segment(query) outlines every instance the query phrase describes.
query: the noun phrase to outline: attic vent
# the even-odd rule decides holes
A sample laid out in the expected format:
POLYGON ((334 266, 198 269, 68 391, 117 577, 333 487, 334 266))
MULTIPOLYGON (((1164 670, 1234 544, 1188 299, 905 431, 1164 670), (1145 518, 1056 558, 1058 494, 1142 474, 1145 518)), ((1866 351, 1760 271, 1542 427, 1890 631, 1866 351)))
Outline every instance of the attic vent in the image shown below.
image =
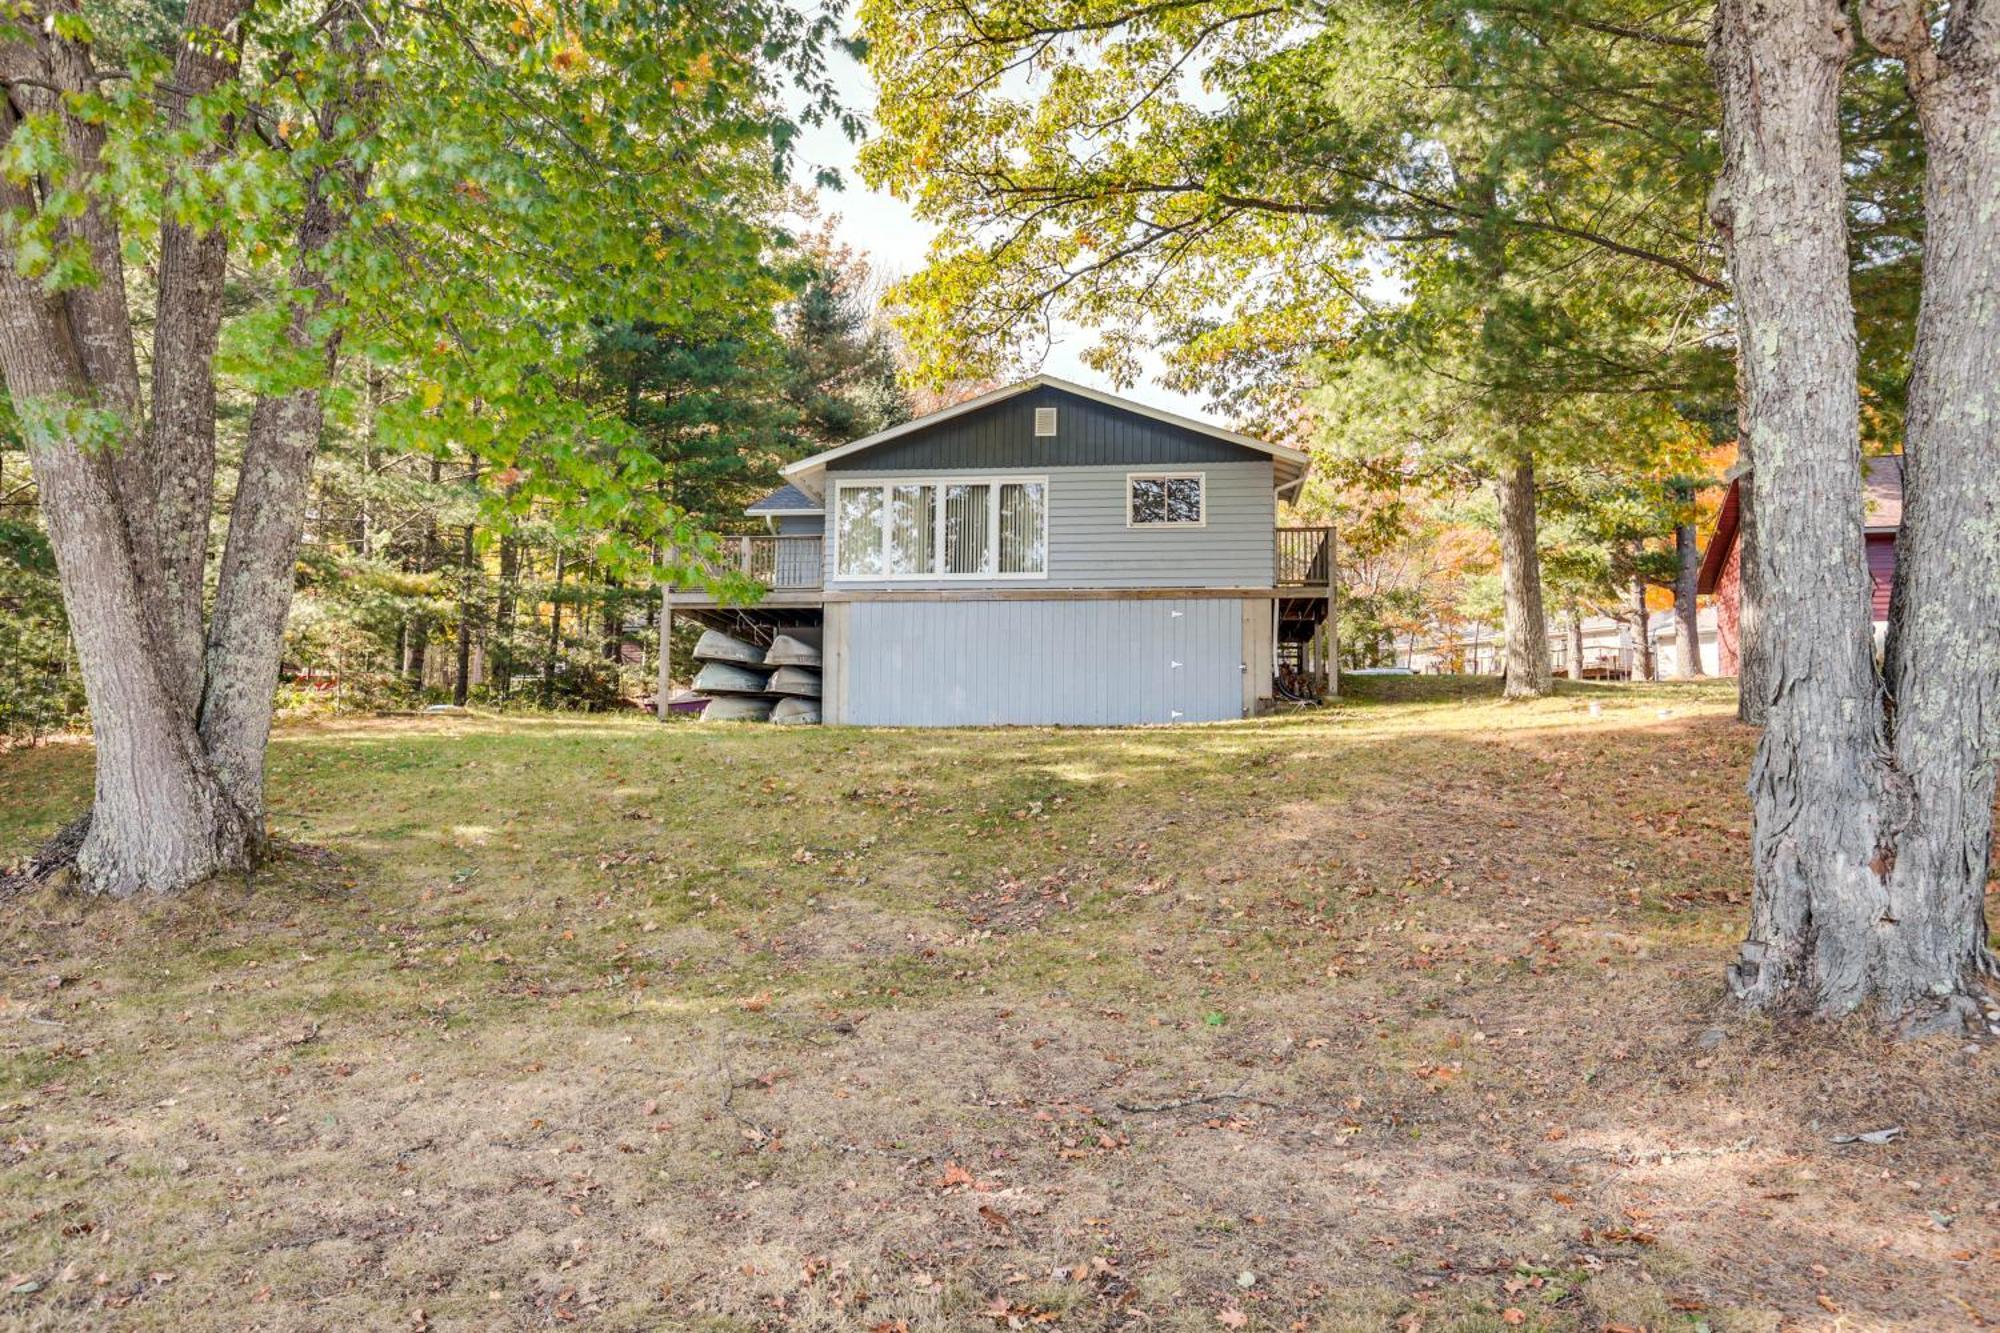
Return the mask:
POLYGON ((1057 409, 1053 407, 1040 407, 1035 410, 1034 434, 1038 437, 1054 437, 1057 433, 1057 409))

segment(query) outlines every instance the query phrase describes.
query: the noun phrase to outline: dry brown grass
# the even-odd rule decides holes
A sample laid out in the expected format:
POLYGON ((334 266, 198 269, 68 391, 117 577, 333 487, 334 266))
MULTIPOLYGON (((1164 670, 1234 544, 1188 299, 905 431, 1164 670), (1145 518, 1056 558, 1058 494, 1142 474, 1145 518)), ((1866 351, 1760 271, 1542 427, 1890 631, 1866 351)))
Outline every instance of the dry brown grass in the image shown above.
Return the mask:
MULTIPOLYGON (((300 848, 260 875, 165 902, 108 905, 48 891, 6 905, 0 1027, 0 1323, 17 1328, 889 1328, 1250 1329, 1944 1329, 2000 1320, 1993 1058, 1952 1040, 1893 1045, 1866 1026, 1787 1029, 1727 1015, 1717 980, 1744 918, 1743 772, 1750 745, 1718 689, 1580 690, 1527 708, 1405 683, 1321 716, 1167 732, 725 732, 621 720, 389 720, 288 729, 273 760, 278 830, 300 848), (1834 1147, 1832 1134, 1897 1124, 1908 1136, 1886 1147, 1834 1147)), ((0 858, 20 853, 84 799, 89 751, 71 745, 0 758, 0 858)))

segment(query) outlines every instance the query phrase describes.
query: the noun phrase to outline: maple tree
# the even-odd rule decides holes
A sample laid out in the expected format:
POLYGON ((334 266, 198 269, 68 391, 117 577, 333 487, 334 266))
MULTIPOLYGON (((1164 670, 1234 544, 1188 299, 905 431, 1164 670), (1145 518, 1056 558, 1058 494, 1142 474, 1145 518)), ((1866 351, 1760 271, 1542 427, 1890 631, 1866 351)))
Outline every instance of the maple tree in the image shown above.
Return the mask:
POLYGON ((509 505, 550 504, 571 528, 604 527, 604 555, 648 570, 662 547, 699 563, 706 541, 653 487, 659 464, 613 421, 560 391, 604 320, 647 318, 669 325, 771 297, 767 226, 733 201, 758 198, 788 161, 797 123, 776 108, 793 84, 811 117, 837 115, 822 62, 832 22, 773 3, 658 5, 598 0, 552 12, 496 3, 374 5, 367 0, 252 8, 245 0, 196 0, 179 24, 67 0, 11 0, 0 29, 0 197, 11 261, 0 264, 0 367, 34 470, 96 733, 97 791, 77 866, 103 892, 168 891, 257 858, 264 839, 263 762, 307 483, 343 355, 399 363, 417 390, 379 415, 385 440, 452 440, 505 478, 509 505), (226 383, 252 400, 212 598, 204 593, 217 466, 217 393, 226 383), (252 275, 252 308, 224 321, 229 263, 252 275))

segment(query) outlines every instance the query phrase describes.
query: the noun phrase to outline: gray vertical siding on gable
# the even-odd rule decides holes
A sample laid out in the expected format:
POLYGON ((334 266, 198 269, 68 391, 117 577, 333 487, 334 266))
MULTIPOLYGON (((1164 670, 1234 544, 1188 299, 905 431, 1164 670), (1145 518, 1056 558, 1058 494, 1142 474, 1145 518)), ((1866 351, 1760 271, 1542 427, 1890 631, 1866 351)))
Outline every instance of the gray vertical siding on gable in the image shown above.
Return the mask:
POLYGON ((781 515, 777 521, 779 535, 792 536, 821 536, 824 530, 824 514, 802 515, 781 515))
MULTIPOLYGON (((1275 506, 1272 463, 1266 457, 1253 462, 1212 463, 1173 470, 1200 471, 1206 476, 1207 521, 1204 527, 1128 527, 1126 511, 1128 474, 1146 467, 1108 466, 1047 468, 1025 474, 1046 476, 1049 487, 1049 577, 1045 580, 947 580, 883 582, 837 578, 834 573, 834 542, 826 542, 827 587, 848 590, 875 588, 957 588, 987 586, 1070 588, 1238 588, 1271 586, 1275 575, 1275 506)), ((837 479, 851 481, 914 476, 950 478, 951 470, 934 469, 920 473, 894 472, 841 473, 837 479)), ((996 470, 971 475, 1006 477, 1008 471, 996 470)), ((834 477, 829 475, 828 505, 831 509, 834 477)))
POLYGON ((859 470, 995 469, 1071 465, 1177 465, 1269 459, 1263 452, 1044 385, 987 407, 915 432, 828 464, 828 472, 859 470), (1036 408, 1057 408, 1057 434, 1053 437, 1036 437, 1033 428, 1036 408))
POLYGON ((854 725, 897 726, 1014 725, 1126 725, 1221 720, 1242 716, 1243 602, 1229 597, 1119 601, 858 602, 844 605, 840 673, 844 700, 837 720, 854 725))

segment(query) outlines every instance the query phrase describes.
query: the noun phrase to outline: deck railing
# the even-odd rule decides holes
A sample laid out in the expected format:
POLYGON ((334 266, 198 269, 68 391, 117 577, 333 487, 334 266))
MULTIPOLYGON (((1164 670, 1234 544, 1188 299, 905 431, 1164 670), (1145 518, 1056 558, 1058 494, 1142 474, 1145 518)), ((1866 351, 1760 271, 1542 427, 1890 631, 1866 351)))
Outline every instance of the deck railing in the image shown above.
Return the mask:
POLYGON ((775 590, 815 589, 823 583, 823 550, 821 537, 809 535, 749 535, 720 538, 720 543, 725 553, 724 566, 775 590))
MULTIPOLYGON (((723 554, 722 567, 757 581, 773 590, 804 590, 822 587, 824 575, 823 539, 818 536, 747 535, 719 538, 723 554)), ((1334 548, 1332 527, 1277 527, 1274 587, 1324 589, 1329 584, 1334 548)))
POLYGON ((1331 581, 1333 552, 1333 528, 1325 526, 1308 527, 1281 527, 1276 530, 1276 556, 1275 587, 1325 588, 1331 581))

